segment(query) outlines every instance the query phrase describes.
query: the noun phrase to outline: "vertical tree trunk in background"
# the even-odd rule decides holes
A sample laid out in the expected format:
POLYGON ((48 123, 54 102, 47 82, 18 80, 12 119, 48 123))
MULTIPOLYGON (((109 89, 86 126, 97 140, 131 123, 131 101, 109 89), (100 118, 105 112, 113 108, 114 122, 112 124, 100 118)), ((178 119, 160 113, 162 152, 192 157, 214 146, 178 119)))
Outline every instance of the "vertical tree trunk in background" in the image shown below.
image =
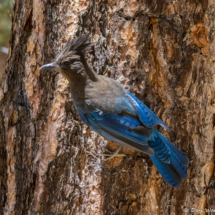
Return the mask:
POLYGON ((69 0, 65 1, 51 0, 15 0, 9 55, 3 82, 0 91, 0 197, 0 214, 37 214, 41 215, 58 214, 105 214, 109 215, 172 214, 183 214, 187 210, 189 215, 192 208, 204 211, 193 214, 206 214, 205 208, 215 208, 214 148, 215 122, 215 20, 215 2, 211 0, 99 0, 69 0), (95 152, 105 152, 105 149, 114 150, 117 146, 98 136, 81 122, 73 105, 66 80, 56 72, 40 72, 39 67, 45 63, 51 62, 62 47, 68 37, 77 35, 89 32, 95 45, 94 54, 89 56, 89 62, 97 73, 119 80, 122 84, 148 106, 169 126, 169 130, 159 129, 167 138, 188 155, 190 162, 188 169, 189 177, 178 190, 166 184, 150 160, 147 155, 125 148, 121 151, 128 155, 124 158, 117 158, 104 162, 102 157, 97 156, 95 152))

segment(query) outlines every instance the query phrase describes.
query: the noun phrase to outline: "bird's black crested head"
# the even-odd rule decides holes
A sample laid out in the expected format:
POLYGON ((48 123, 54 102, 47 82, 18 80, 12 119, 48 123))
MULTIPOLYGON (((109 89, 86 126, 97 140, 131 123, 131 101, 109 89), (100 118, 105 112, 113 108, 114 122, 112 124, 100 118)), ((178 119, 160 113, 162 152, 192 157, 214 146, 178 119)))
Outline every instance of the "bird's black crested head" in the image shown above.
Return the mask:
POLYGON ((84 67, 83 66, 83 59, 86 54, 90 52, 92 47, 92 43, 90 41, 90 36, 88 35, 82 35, 72 40, 71 37, 70 37, 62 50, 56 57, 56 64, 63 70, 69 70, 72 72, 80 73, 83 72, 84 67))
POLYGON ((42 66, 41 69, 48 68, 53 68, 60 72, 68 79, 73 78, 70 76, 72 76, 76 75, 74 74, 85 75, 85 71, 84 73, 86 61, 85 60, 85 55, 90 52, 92 47, 92 43, 90 41, 91 37, 88 35, 82 35, 72 40, 71 37, 68 40, 61 51, 56 57, 55 62, 42 66))

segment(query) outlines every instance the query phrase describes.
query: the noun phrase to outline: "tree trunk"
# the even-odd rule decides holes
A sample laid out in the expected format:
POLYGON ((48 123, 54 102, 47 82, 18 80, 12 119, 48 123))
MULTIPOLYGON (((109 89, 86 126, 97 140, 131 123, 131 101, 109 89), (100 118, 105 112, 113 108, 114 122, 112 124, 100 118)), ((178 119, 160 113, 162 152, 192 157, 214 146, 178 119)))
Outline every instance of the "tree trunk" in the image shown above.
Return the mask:
POLYGON ((9 53, 4 77, 0 92, 0 197, 0 214, 33 214, 38 215, 61 214, 105 214, 109 215, 176 214, 206 214, 206 210, 211 208, 215 211, 214 145, 215 125, 215 37, 215 3, 211 0, 100 0, 65 0, 16 0, 12 20, 12 28, 9 53), (72 102, 67 80, 56 72, 41 72, 38 67, 51 62, 60 50, 70 35, 74 37, 82 33, 90 33, 95 44, 94 53, 87 58, 97 73, 116 79, 149 107, 169 126, 169 131, 158 127, 159 131, 189 156, 190 162, 188 169, 188 178, 179 189, 174 189, 166 183, 146 155, 124 147, 121 152, 127 154, 125 158, 120 157, 106 161, 95 153, 103 153, 108 149, 113 152, 118 146, 97 135, 81 122, 72 102))

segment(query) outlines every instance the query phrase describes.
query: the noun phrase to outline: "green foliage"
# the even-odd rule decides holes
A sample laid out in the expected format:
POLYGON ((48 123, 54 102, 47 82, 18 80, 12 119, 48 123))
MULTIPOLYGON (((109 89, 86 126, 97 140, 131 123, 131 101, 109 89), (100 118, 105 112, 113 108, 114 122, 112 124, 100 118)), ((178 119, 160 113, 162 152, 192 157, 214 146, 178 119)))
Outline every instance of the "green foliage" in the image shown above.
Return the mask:
MULTIPOLYGON (((12 14, 13 9, 12 2, 11 0, 0 0, 0 47, 8 47, 8 43, 10 35, 11 25, 11 19, 9 13, 12 14)), ((5 60, 7 55, 2 53, 0 53, 0 85, 2 80, 2 75, 5 68, 5 60)))
POLYGON ((9 13, 12 14, 13 9, 12 6, 12 1, 10 0, 0 0, 0 46, 8 47, 8 42, 10 34, 11 26, 11 21, 9 13))

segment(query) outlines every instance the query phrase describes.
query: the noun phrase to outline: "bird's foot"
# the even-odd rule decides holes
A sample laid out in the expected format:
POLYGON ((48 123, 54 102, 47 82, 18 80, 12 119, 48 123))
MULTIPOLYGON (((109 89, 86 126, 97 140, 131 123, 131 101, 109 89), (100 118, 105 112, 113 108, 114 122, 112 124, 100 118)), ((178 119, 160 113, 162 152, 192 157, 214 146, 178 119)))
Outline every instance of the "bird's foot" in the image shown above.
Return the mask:
POLYGON ((97 155, 101 156, 105 156, 109 158, 104 159, 104 161, 109 160, 115 157, 123 157, 127 155, 123 154, 119 154, 119 152, 122 147, 121 145, 116 151, 109 154, 97 153, 97 155))

